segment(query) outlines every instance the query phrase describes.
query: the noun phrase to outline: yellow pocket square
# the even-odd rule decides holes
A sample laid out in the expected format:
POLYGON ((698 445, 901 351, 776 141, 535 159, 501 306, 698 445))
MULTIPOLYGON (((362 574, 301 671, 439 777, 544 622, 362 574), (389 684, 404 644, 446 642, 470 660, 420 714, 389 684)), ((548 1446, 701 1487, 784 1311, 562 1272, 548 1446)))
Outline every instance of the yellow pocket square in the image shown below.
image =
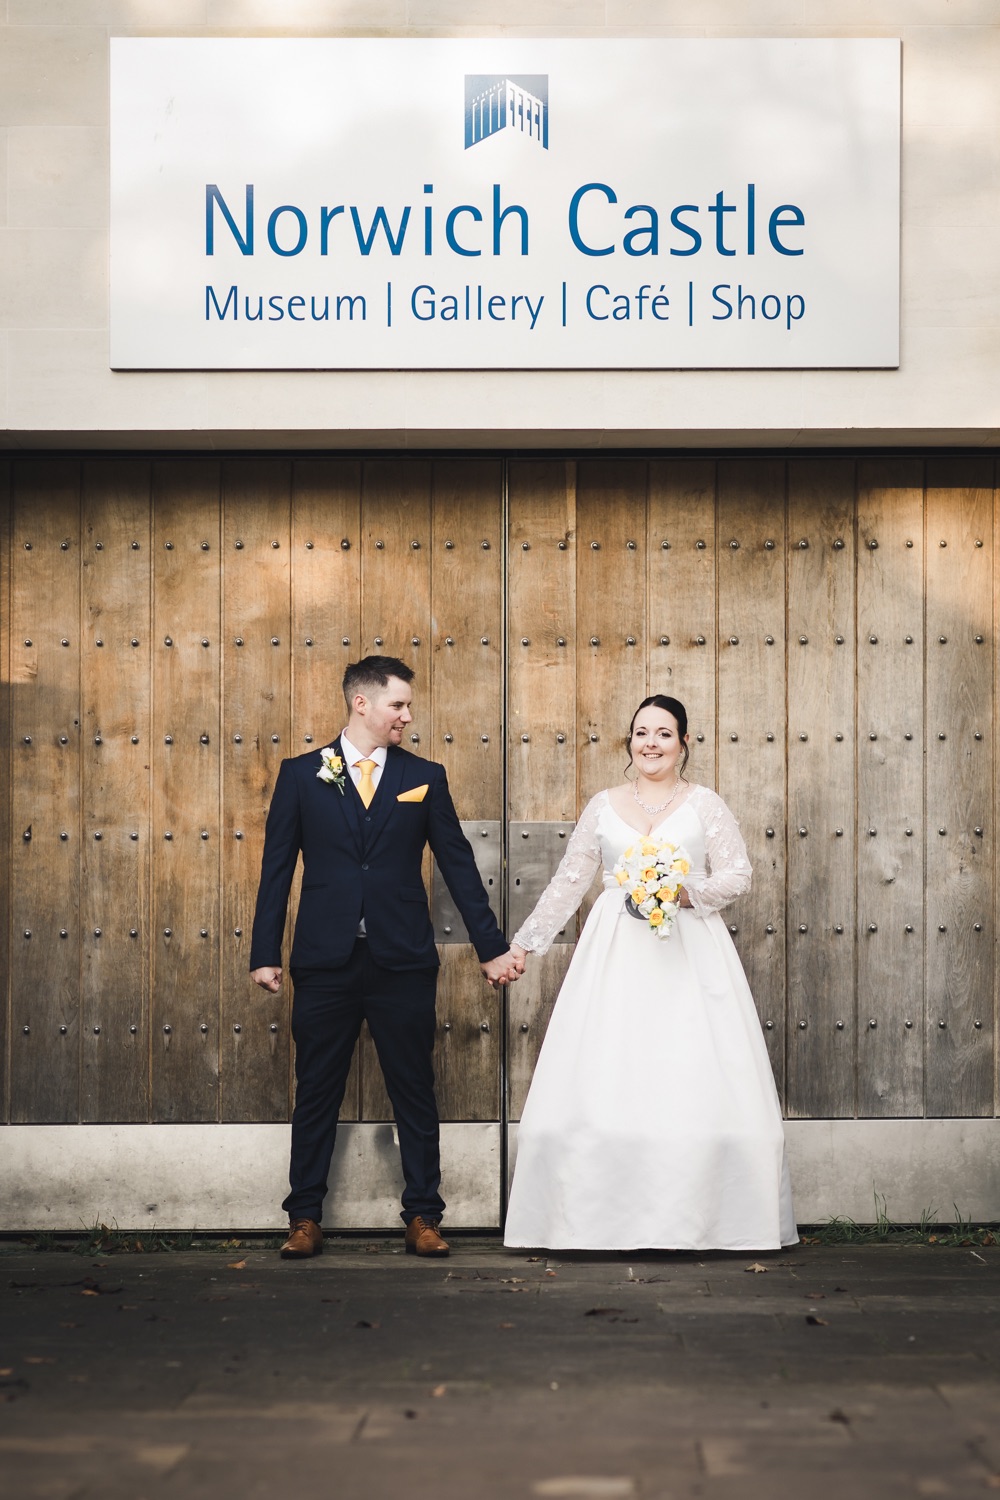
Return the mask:
POLYGON ((409 802, 418 803, 423 801, 429 788, 429 784, 424 784, 397 795, 397 802, 409 802))

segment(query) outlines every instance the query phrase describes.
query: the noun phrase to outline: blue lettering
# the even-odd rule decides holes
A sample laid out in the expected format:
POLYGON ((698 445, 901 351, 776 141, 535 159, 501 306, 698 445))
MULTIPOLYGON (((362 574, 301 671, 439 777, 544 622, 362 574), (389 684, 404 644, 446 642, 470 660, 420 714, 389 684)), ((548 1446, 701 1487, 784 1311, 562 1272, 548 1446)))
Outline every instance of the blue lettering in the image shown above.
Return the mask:
MULTIPOLYGON (((605 184, 594 182, 582 185, 574 194, 569 207, 569 228, 572 242, 581 253, 591 256, 606 256, 612 254, 614 247, 592 248, 583 241, 579 231, 579 212, 584 196, 591 192, 603 193, 608 203, 617 203, 617 196, 611 188, 605 184)), ((588 313, 589 311, 589 295, 588 291, 588 313)))
POLYGON ((736 251, 728 249, 724 242, 724 214, 737 212, 735 206, 724 203, 724 193, 721 189, 717 194, 714 205, 708 205, 708 212, 716 215, 716 249, 719 254, 725 256, 735 256, 736 251))
POLYGON ((778 235, 778 229, 787 226, 804 226, 805 218, 801 209, 794 205, 784 204, 772 211, 769 221, 769 237, 771 245, 778 253, 788 256, 799 256, 804 253, 802 249, 791 249, 782 244, 778 235))
POLYGON ((322 256, 328 255, 328 245, 329 227, 333 219, 339 215, 343 214, 345 210, 343 204, 331 209, 324 206, 321 210, 321 237, 320 252, 322 256))
POLYGON ((500 234, 503 223, 509 214, 513 214, 520 218, 521 226, 521 253, 522 257, 528 255, 528 218, 526 210, 520 205, 512 204, 501 210, 500 203, 500 184, 493 184, 493 254, 497 257, 500 253, 500 234))
POLYGON ((482 252, 478 249, 468 249, 459 244, 455 236, 455 221, 459 215, 465 213, 470 215, 475 222, 482 222, 482 213, 473 205, 459 205, 452 209, 447 216, 446 225, 446 237, 449 247, 457 254, 468 257, 479 257, 482 252))
POLYGON ((281 205, 273 210, 268 219, 267 237, 270 247, 276 254, 287 257, 299 254, 306 244, 308 233, 306 217, 302 210, 293 205, 281 205), (277 227, 279 216, 286 213, 293 214, 299 227, 297 241, 291 248, 285 249, 280 246, 277 240, 277 227))
POLYGON ((397 256, 401 253, 410 214, 410 206, 404 208, 397 233, 394 235, 388 221, 385 209, 382 205, 377 208, 373 217, 370 229, 366 235, 362 228, 357 208, 352 205, 351 214, 360 251, 365 257, 371 253, 378 227, 383 229, 392 255, 397 256))
POLYGON ((623 217, 627 220, 631 220, 639 213, 648 213, 650 221, 648 226, 636 228, 625 235, 623 245, 626 254, 633 256, 652 254, 658 255, 658 216, 656 210, 650 205, 640 204, 629 208, 623 217), (638 242, 640 236, 646 236, 646 245, 642 248, 633 248, 638 242))
POLYGON ((434 287, 424 284, 414 288, 411 297, 411 310, 415 318, 421 321, 433 320, 435 313, 435 302, 434 287), (418 303, 418 294, 426 294, 421 296, 418 303))
POLYGON ((317 313, 317 299, 315 295, 311 295, 311 316, 314 321, 329 321, 329 297, 324 295, 323 302, 323 309, 321 313, 317 313))
POLYGON ((355 304, 360 304, 360 321, 366 321, 366 298, 362 295, 338 295, 336 303, 336 317, 339 322, 342 318, 342 310, 346 304, 347 310, 347 321, 354 321, 355 304))
POLYGON ((254 231, 253 214, 254 188, 252 184, 247 184, 245 188, 245 204, 246 224, 245 231, 242 235, 226 203, 216 184, 206 184, 206 255, 214 255, 214 206, 217 202, 243 256, 253 255, 254 231))
POLYGON ((680 217, 681 213, 689 212, 697 214, 699 210, 696 205, 684 204, 675 207, 670 216, 670 221, 673 226, 692 239, 692 245, 686 249, 671 248, 670 252, 671 256, 684 257, 694 255, 702 248, 702 237, 699 231, 686 223, 680 217))
POLYGON ((725 297, 720 295, 720 293, 730 291, 730 284, 719 284, 712 289, 712 298, 727 310, 723 313, 712 313, 713 320, 718 321, 723 321, 727 319, 732 315, 733 309, 731 303, 727 301, 725 297))
POLYGON ((232 304, 233 317, 234 321, 238 319, 237 298, 237 288, 235 284, 230 287, 224 307, 220 308, 214 289, 210 284, 206 286, 205 320, 209 322, 211 315, 211 306, 214 305, 216 315, 220 321, 225 319, 232 304))
POLYGON ((586 295, 586 310, 588 314, 593 320, 602 321, 608 320, 609 314, 605 313, 601 314, 594 311, 592 300, 594 293, 603 293, 607 296, 610 296, 610 289, 605 285, 599 284, 589 288, 586 295))
POLYGON ((280 295, 275 295, 268 298, 268 304, 271 309, 271 313, 269 314, 268 321, 281 321, 284 316, 284 311, 281 304, 282 300, 280 295))

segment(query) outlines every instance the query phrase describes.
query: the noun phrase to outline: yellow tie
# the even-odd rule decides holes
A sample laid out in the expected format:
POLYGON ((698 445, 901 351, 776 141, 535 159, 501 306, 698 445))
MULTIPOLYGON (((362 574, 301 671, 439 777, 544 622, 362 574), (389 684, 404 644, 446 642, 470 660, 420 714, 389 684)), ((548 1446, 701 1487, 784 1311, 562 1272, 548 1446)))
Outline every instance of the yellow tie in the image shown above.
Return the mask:
POLYGON ((357 789, 366 809, 370 806, 375 794, 376 789, 373 780, 373 773, 377 763, 370 759, 362 759, 354 764, 361 771, 361 778, 357 789))

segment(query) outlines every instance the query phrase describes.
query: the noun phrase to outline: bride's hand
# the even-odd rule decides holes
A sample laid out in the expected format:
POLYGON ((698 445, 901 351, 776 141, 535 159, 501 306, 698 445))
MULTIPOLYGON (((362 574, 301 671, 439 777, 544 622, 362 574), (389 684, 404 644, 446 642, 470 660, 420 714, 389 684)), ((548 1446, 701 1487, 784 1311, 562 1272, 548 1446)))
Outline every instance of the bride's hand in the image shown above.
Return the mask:
POLYGON ((693 904, 685 887, 681 887, 678 894, 678 903, 680 907, 687 909, 693 909, 693 904))
POLYGON ((518 974, 524 974, 528 950, 523 949, 520 945, 515 944, 511 944, 510 953, 518 967, 518 974))

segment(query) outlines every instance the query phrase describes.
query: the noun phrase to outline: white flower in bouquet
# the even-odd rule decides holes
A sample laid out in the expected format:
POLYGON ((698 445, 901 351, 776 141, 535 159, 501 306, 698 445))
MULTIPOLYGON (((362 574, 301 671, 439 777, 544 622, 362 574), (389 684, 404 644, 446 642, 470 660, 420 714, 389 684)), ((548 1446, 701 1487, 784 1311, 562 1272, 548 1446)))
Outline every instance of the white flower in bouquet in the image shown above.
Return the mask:
POLYGON ((669 842, 643 837, 624 850, 613 871, 620 887, 626 888, 626 907, 633 916, 645 921, 657 937, 665 939, 670 935, 679 905, 679 894, 691 866, 690 858, 682 846, 669 842))

